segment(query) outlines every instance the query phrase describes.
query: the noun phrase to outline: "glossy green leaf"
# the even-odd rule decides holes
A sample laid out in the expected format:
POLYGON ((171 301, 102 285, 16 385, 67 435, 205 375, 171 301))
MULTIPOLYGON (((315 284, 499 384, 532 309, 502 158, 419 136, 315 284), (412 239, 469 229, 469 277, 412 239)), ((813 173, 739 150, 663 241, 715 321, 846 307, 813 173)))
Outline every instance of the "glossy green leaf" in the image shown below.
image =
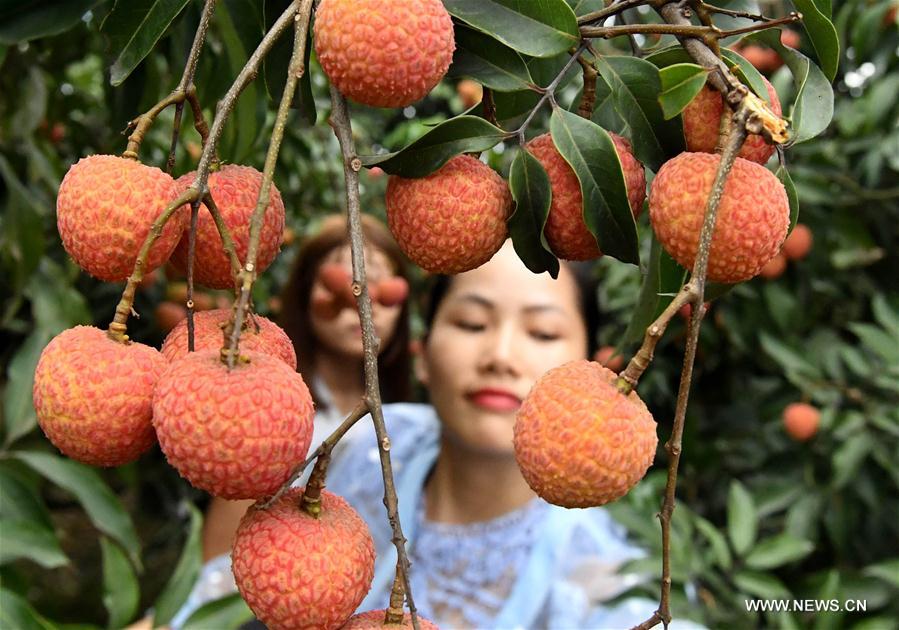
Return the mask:
POLYGON ((801 23, 806 31, 817 56, 821 68, 828 80, 833 81, 837 73, 840 57, 840 43, 836 29, 828 16, 822 13, 814 0, 791 0, 796 9, 802 13, 803 18, 801 23))
POLYGON ((0 628, 15 630, 57 630, 56 626, 50 622, 36 611, 26 599, 14 592, 4 587, 0 587, 0 628))
MULTIPOLYGON (((33 195, 21 181, 6 158, 0 154, 0 177, 5 185, 7 192, 6 207, 0 219, 0 258, 12 271, 10 279, 13 290, 20 292, 38 265, 46 247, 44 232, 42 207, 34 201, 33 195)), ((13 128, 19 126, 18 121, 13 128)))
POLYGON ((625 262, 639 264, 639 256, 636 227, 627 197, 625 184, 620 161, 611 138, 606 131, 594 123, 557 107, 552 114, 550 126, 553 143, 574 171, 580 183, 584 208, 584 217, 587 227, 596 238, 600 248, 604 253, 625 262))
POLYGON ((533 82, 526 64, 519 53, 491 37, 473 29, 459 25, 455 30, 456 50, 449 71, 450 76, 462 76, 471 78, 496 91, 512 91, 529 89, 533 82))
POLYGON ((120 501, 103 481, 94 468, 48 453, 32 451, 13 451, 12 455, 55 484, 76 496, 94 525, 122 545, 127 551, 132 564, 140 570, 140 544, 130 517, 120 501))
POLYGON ((526 150, 521 149, 512 162, 509 179, 511 193, 515 203, 515 210, 508 222, 510 235, 516 252, 528 268, 535 273, 549 272, 552 277, 557 278, 559 271, 559 262, 550 250, 543 233, 551 202, 551 190, 548 176, 541 163, 526 150))
POLYGON ((21 472, 14 468, 10 462, 0 466, 0 516, 9 519, 31 521, 46 529, 52 530, 53 526, 49 512, 38 493, 26 483, 21 472))
POLYGON ((763 75, 747 60, 738 53, 728 49, 722 49, 722 56, 729 66, 735 69, 736 76, 758 96, 770 104, 770 100, 763 75))
POLYGON ((564 0, 444 0, 444 4, 451 15, 522 53, 533 57, 547 57, 564 52, 578 44, 579 38, 575 14, 564 0))
POLYGON ((695 519, 695 524, 697 528, 709 542, 714 559, 719 567, 726 570, 732 566, 732 557, 724 535, 710 522, 698 515, 695 519))
POLYGON ((569 5, 578 17, 580 17, 601 9, 605 8, 606 4, 605 0, 567 0, 569 5))
MULTIPOLYGON (((249 154, 258 137, 259 128, 264 120, 259 114, 256 82, 251 82, 238 97, 233 111, 226 124, 226 132, 221 139, 219 151, 237 161, 249 154)), ((252 50, 246 50, 236 28, 227 4, 223 4, 217 8, 215 16, 215 25, 223 42, 229 75, 238 76, 252 50)))
POLYGON ((189 504, 190 521, 188 537, 174 571, 163 591, 155 601, 153 626, 167 625, 186 601, 199 574, 202 563, 202 544, 201 535, 203 516, 195 506, 189 504))
POLYGON ((47 569, 57 568, 68 564, 69 560, 60 547, 57 537, 53 530, 36 521, 1 518, 0 523, 0 535, 3 541, 0 545, 0 565, 21 559, 28 559, 47 569))
POLYGON ((17 0, 1 0, 0 5, 0 43, 12 45, 38 38, 59 34, 79 24, 86 13, 99 4, 103 0, 43 0, 39 2, 24 3, 17 0))
POLYGON ((505 138, 507 134, 500 129, 481 118, 475 116, 463 115, 448 120, 434 127, 420 138, 399 151, 383 155, 367 156, 359 156, 364 166, 378 166, 388 173, 412 178, 425 176, 441 167, 451 158, 462 153, 477 152, 486 150, 494 146, 505 138))
POLYGON ((798 194, 796 190, 795 185, 787 169, 780 165, 775 174, 784 186, 787 194, 790 211, 790 218, 789 231, 792 231, 798 221, 799 211, 799 203, 798 194))
POLYGON ((727 524, 728 536, 735 552, 742 556, 752 547, 756 539, 758 528, 758 517, 755 504, 747 489, 739 481, 733 480, 730 485, 727 503, 727 524))
POLYGON ((4 394, 3 407, 3 422, 4 444, 9 445, 30 432, 36 427, 37 423, 33 402, 32 391, 35 370, 41 353, 51 338, 51 334, 39 329, 32 332, 18 349, 9 364, 7 372, 7 382, 4 394))
POLYGON ((240 626, 254 618, 253 613, 239 594, 234 594, 209 602, 195 611, 181 626, 181 630, 206 630, 213 628, 220 630, 237 630, 240 626))
POLYGON ((784 533, 759 541, 745 557, 745 562, 748 567, 755 569, 773 569, 801 559, 808 555, 815 547, 810 541, 797 538, 789 534, 784 533))
POLYGON ((663 111, 665 119, 670 119, 682 112, 702 89, 706 83, 709 70, 695 64, 679 63, 662 68, 659 72, 663 91, 659 94, 659 101, 663 111))
POLYGON ((138 608, 140 592, 138 582, 133 569, 127 557, 118 545, 104 536, 100 538, 103 572, 103 603, 109 615, 108 627, 112 630, 126 626, 134 618, 138 608))
POLYGON ((112 10, 103 21, 100 29, 110 38, 110 53, 116 58, 111 67, 110 83, 114 86, 120 85, 154 48, 171 23, 185 7, 189 0, 117 0, 112 10))
POLYGON ((757 571, 743 570, 736 573, 733 577, 733 581, 737 587, 748 594, 767 599, 781 599, 790 597, 790 592, 779 579, 769 574, 757 571))

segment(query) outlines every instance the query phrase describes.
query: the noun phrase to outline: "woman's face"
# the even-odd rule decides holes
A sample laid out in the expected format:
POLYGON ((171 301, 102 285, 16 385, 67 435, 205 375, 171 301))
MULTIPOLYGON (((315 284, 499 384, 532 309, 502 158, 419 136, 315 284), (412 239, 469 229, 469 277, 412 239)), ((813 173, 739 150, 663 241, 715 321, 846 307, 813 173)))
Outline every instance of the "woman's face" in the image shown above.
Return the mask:
POLYGON ((587 349, 587 329, 580 310, 578 288, 570 271, 563 265, 557 281, 546 274, 535 275, 525 268, 508 241, 491 261, 479 268, 454 277, 436 312, 418 369, 421 380, 428 386, 432 403, 444 424, 444 435, 468 450, 501 455, 511 454, 515 413, 536 380, 549 369, 569 361, 585 358, 587 349))
MULTIPOLYGON (((313 312, 309 315, 313 331, 323 348, 334 353, 354 359, 363 357, 361 322, 356 309, 343 308, 335 318, 329 320, 319 316, 313 312)), ((402 305, 386 307, 378 303, 373 303, 373 321, 376 333, 380 340, 380 347, 382 351, 388 346, 395 332, 402 305)), ((395 271, 390 260, 384 252, 378 249, 365 249, 365 265, 366 275, 369 286, 382 279, 395 275, 395 271)), ((351 273, 351 251, 349 245, 334 248, 323 260, 321 264, 335 263, 342 264, 351 273)), ((317 277, 312 287, 310 303, 314 302, 318 296, 325 297, 329 293, 317 277)))

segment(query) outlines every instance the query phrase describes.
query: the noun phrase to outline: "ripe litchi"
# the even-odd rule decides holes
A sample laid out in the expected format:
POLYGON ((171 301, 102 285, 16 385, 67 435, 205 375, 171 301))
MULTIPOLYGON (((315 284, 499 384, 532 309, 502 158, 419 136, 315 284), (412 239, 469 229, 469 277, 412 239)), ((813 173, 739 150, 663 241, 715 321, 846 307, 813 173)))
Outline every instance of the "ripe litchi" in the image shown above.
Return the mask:
POLYGON ((312 436, 313 408, 311 396, 301 376, 280 359, 256 352, 248 352, 231 371, 221 362, 218 351, 207 350, 193 353, 174 362, 158 381, 153 400, 153 422, 162 449, 171 465, 194 486, 217 496, 228 499, 257 499, 274 494, 306 456, 312 436))
POLYGON ((267 509, 251 506, 240 522, 235 538, 232 555, 232 570, 240 593, 256 616, 271 630, 307 630, 342 627, 370 590, 374 572, 375 553, 372 538, 364 521, 343 498, 327 491, 322 491, 320 516, 315 519, 301 508, 302 488, 289 491, 267 509))
POLYGON ((616 387, 617 374, 595 362, 583 360, 568 363, 547 372, 534 385, 518 411, 514 428, 514 447, 518 464, 527 482, 536 493, 548 502, 565 507, 588 507, 602 505, 624 496, 645 474, 654 459, 657 442, 656 424, 646 407, 634 391, 625 396, 616 387))
POLYGON ((797 223, 785 240, 783 246, 783 253, 789 260, 800 260, 806 257, 810 251, 813 245, 813 234, 810 228, 806 224, 797 223))
MULTIPOLYGON (((413 628, 411 615, 407 612, 404 615, 402 623, 396 624, 385 624, 386 609, 380 609, 357 614, 351 617, 344 626, 340 630, 378 630, 382 629, 389 630, 401 628, 413 628)), ((438 625, 418 615, 419 627, 423 630, 439 630, 438 625)))
POLYGON ((158 305, 154 311, 154 320, 158 329, 163 332, 167 333, 170 331, 187 316, 187 308, 181 304, 169 301, 163 301, 158 305))
POLYGON ((476 268, 488 261, 501 247, 507 236, 507 219, 511 212, 512 198, 506 182, 492 169, 472 156, 460 155, 453 158, 437 171, 423 178, 413 179, 391 176, 388 182, 386 197, 388 225, 401 248, 417 264, 428 272, 439 274, 456 274, 476 268))
POLYGON ((596 352, 593 360, 614 372, 619 372, 624 365, 624 357, 620 354, 616 354, 616 348, 613 346, 601 346, 596 352))
MULTIPOLYGON (((725 105, 721 93, 707 85, 697 95, 685 109, 682 115, 687 151, 714 153, 719 140, 721 119, 725 105)), ((762 135, 749 134, 737 156, 762 164, 766 163, 775 150, 774 145, 768 144, 762 135)), ((779 117, 782 113, 780 101, 772 84, 763 77, 767 90, 771 108, 779 117)))
MULTIPOLYGON (((138 161, 110 155, 94 155, 81 160, 69 169, 60 186, 57 199, 57 226, 66 251, 82 269, 98 279, 114 282, 126 280, 131 273, 140 250, 153 223, 179 194, 179 190, 170 176, 157 168, 142 164, 138 161)), ((147 273, 166 262, 177 244, 188 218, 187 208, 175 211, 151 249, 143 272, 147 273)))
MULTIPOLYGON (((245 262, 249 245, 250 220, 255 208, 263 177, 262 173, 251 167, 235 165, 226 165, 216 172, 210 173, 208 180, 208 187, 234 242, 239 261, 245 262)), ((228 256, 224 253, 222 241, 211 215, 203 204, 199 211, 194 266, 194 281, 211 288, 226 289, 233 288, 235 283, 228 256)), ((265 211, 256 263, 256 270, 259 274, 268 267, 279 252, 284 233, 285 211, 280 193, 274 184, 270 188, 269 202, 265 211)), ((188 234, 185 230, 171 260, 179 270, 186 273, 188 253, 188 234)), ((181 176, 177 181, 178 189, 183 190, 192 184, 196 176, 195 171, 181 176)))
POLYGON ((409 292, 409 286, 407 281, 403 277, 395 276, 396 277, 384 278, 377 283, 378 302, 384 306, 388 307, 399 306, 407 299, 409 292))
MULTIPOLYGON (((548 174, 552 193, 551 205, 544 232, 551 249, 558 257, 569 260, 587 260, 599 257, 601 253, 594 237, 589 231, 583 218, 583 199, 579 181, 575 173, 556 148, 549 133, 533 138, 525 147, 538 159, 548 174)), ((641 212, 646 193, 645 173, 642 165, 634 158, 630 143, 624 138, 614 133, 610 133, 622 166, 630 208, 635 217, 641 212)))
POLYGON ((354 101, 376 107, 405 107, 424 97, 444 76, 451 62, 455 47, 452 21, 441 0, 322 0, 316 11, 314 30, 314 44, 318 59, 332 84, 341 92, 354 101))
POLYGON ((792 438, 798 441, 806 441, 810 439, 817 433, 820 422, 820 411, 811 405, 804 403, 792 403, 785 408, 783 412, 783 421, 785 429, 792 438))
POLYGON ((33 400, 39 425, 53 444, 68 457, 92 466, 118 466, 135 460, 155 443, 156 439, 151 421, 153 391, 167 364, 163 356, 155 349, 140 343, 120 343, 109 338, 105 332, 95 327, 77 326, 56 336, 42 352, 36 369, 33 390, 33 400))
MULTIPOLYGON (((726 182, 718 210, 708 263, 708 279, 713 282, 734 283, 754 277, 768 261, 778 253, 789 226, 789 205, 785 189, 775 175, 757 163, 737 158, 726 182)), ((652 184, 649 204, 652 227, 664 249, 682 266, 692 269, 698 248, 699 237, 707 202, 720 160, 717 154, 684 152, 663 164, 652 184)))
MULTIPOLYGON (((240 337, 240 352, 259 352, 280 359, 292 369, 296 371, 297 361, 293 343, 285 332, 275 323, 262 315, 254 315, 246 323, 240 337)), ((224 342, 223 329, 232 316, 232 309, 227 308, 199 312, 194 314, 194 335, 195 351, 220 349, 224 342)), ((173 328, 164 341, 160 351, 170 363, 188 354, 188 336, 186 316, 173 328)))
POLYGON ((465 109, 469 109, 479 103, 483 97, 483 86, 479 83, 470 79, 461 79, 456 87, 457 92, 465 109))
POLYGON ((787 259, 782 252, 777 254, 761 268, 759 275, 764 278, 769 280, 778 278, 785 272, 787 265, 787 259))

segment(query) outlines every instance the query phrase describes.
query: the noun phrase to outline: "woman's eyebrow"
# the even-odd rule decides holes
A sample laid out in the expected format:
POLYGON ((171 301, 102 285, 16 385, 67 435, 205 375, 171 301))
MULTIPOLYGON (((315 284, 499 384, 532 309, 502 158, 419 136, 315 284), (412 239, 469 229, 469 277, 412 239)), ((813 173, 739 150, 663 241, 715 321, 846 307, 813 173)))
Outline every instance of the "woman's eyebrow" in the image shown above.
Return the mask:
POLYGON ((494 303, 489 299, 474 293, 465 293, 457 297, 458 301, 471 302, 489 309, 494 309, 494 303))
POLYGON ((545 304, 538 304, 526 306, 522 309, 525 313, 540 312, 544 312, 548 311, 552 312, 567 313, 564 309, 554 304, 549 303, 545 304))

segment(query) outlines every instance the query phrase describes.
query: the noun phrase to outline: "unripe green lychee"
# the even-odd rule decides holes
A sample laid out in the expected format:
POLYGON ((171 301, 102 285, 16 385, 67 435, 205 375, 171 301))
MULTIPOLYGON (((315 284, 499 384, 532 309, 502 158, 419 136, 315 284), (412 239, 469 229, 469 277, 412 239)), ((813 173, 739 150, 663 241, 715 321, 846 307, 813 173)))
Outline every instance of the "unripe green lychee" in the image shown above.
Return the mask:
MULTIPOLYGON (((114 282, 126 280, 133 270, 138 253, 154 221, 180 193, 174 180, 160 169, 142 164, 138 161, 110 155, 94 155, 80 160, 69 168, 60 186, 57 199, 57 226, 66 251, 80 267, 93 276, 102 280, 114 282)), ((144 274, 156 268, 168 260, 180 238, 188 217, 186 207, 175 212, 150 250, 144 274)))
POLYGON ((370 589, 374 571, 375 552, 372 538, 364 521, 343 498, 327 491, 321 491, 321 514, 315 519, 300 507, 303 489, 293 488, 267 509, 251 506, 238 526, 232 553, 232 570, 241 595, 259 619, 271 630, 339 629, 353 613, 370 589))
POLYGON ((820 411, 812 405, 805 403, 792 403, 785 408, 783 412, 783 421, 785 429, 790 436, 795 440, 800 441, 806 441, 810 439, 817 433, 820 422, 820 411))
MULTIPOLYGON (((246 325, 240 336, 240 352, 260 352, 280 359, 296 371, 297 361, 293 343, 284 331, 276 324, 264 316, 253 315, 246 325)), ((223 344, 223 326, 231 319, 232 309, 228 308, 197 312, 194 316, 194 335, 195 351, 221 348, 223 344)), ((188 338, 187 321, 184 317, 171 331, 165 339, 161 348, 162 353, 170 363, 188 354, 188 338)))
POLYGON ((548 502, 565 507, 588 507, 602 505, 622 497, 642 478, 653 461, 657 445, 656 424, 646 407, 634 391, 625 396, 616 387, 617 374, 595 362, 580 359, 547 371, 534 385, 517 413, 514 429, 514 445, 517 462, 526 481, 535 492, 548 502))
POLYGON ((404 107, 426 96, 445 74, 451 62, 455 46, 452 20, 440 0, 322 0, 316 11, 314 30, 314 44, 319 62, 332 84, 341 92, 354 101, 376 107, 404 107))
POLYGON ((153 422, 162 449, 171 465, 194 486, 225 499, 257 499, 272 495, 290 476, 293 469, 305 460, 312 436, 313 408, 311 396, 301 376, 279 359, 256 352, 246 353, 231 371, 222 363, 216 350, 193 352, 172 364, 159 380, 153 399, 153 422))
MULTIPOLYGON (((556 148, 549 133, 535 137, 525 146, 540 162, 549 176, 552 193, 551 205, 544 232, 551 249, 558 257, 569 260, 590 260, 602 255, 594 237, 589 231, 583 217, 583 199, 579 181, 573 170, 556 148)), ((614 133, 610 133, 622 166, 630 208, 635 217, 641 212, 646 195, 646 184, 644 168, 634 157, 628 140, 614 133)))
MULTIPOLYGON (((239 260, 245 263, 249 244, 250 219, 255 209, 263 177, 262 173, 251 167, 235 165, 226 165, 218 171, 210 173, 208 180, 209 191, 231 234, 239 260)), ((194 281, 212 288, 227 289, 233 288, 235 283, 228 258, 224 251, 222 242, 212 217, 204 204, 199 211, 194 266, 194 281)), ((279 252, 284 232, 285 210, 282 198, 276 186, 271 185, 268 205, 265 210, 256 263, 256 272, 261 273, 270 265, 279 252)), ((186 228, 172 256, 172 262, 179 271, 186 273, 188 253, 188 233, 186 228)), ((183 190, 192 184, 196 176, 195 171, 179 177, 176 182, 179 190, 183 190)))
MULTIPOLYGON (((386 609, 381 609, 360 613, 355 615, 350 618, 345 625, 341 627, 341 630, 392 630, 402 628, 413 628, 412 620, 411 616, 408 612, 404 613, 404 617, 402 623, 396 624, 385 624, 386 609)), ((418 615, 419 627, 423 630, 439 630, 438 625, 418 615)))
POLYGON ((387 216, 390 229, 403 251, 417 264, 428 272, 443 274, 456 274, 476 268, 488 261, 500 249, 508 234, 506 222, 511 210, 512 198, 506 182, 488 166, 472 156, 460 155, 454 157, 437 171, 423 178, 411 179, 394 176, 389 178, 386 196, 387 216))
MULTIPOLYGON (((717 215, 708 262, 708 279, 715 282, 730 283, 740 282, 754 277, 768 261, 778 253, 789 226, 789 205, 785 188, 774 174, 755 162, 737 158, 726 182, 717 215)), ((663 164, 652 184, 649 204, 652 227, 663 248, 682 266, 692 269, 694 263, 707 202, 720 160, 720 155, 684 152, 663 164)))
MULTIPOLYGON (((687 149, 691 152, 699 152, 714 153, 718 143, 721 117, 725 106, 721 93, 707 85, 697 95, 684 110, 682 116, 687 149)), ((775 150, 774 145, 768 144, 762 136, 757 134, 749 134, 737 156, 762 164, 766 163, 775 150)), ((780 101, 772 84, 763 77, 767 89, 772 111, 779 116, 782 112, 780 101)))
POLYGON ((88 326, 76 326, 57 335, 42 352, 36 369, 33 390, 33 400, 39 424, 52 443, 67 456, 83 463, 96 466, 117 466, 133 461, 155 443, 156 438, 151 421, 153 390, 167 366, 164 357, 155 349, 140 343, 119 343, 109 338, 104 330, 88 326))

